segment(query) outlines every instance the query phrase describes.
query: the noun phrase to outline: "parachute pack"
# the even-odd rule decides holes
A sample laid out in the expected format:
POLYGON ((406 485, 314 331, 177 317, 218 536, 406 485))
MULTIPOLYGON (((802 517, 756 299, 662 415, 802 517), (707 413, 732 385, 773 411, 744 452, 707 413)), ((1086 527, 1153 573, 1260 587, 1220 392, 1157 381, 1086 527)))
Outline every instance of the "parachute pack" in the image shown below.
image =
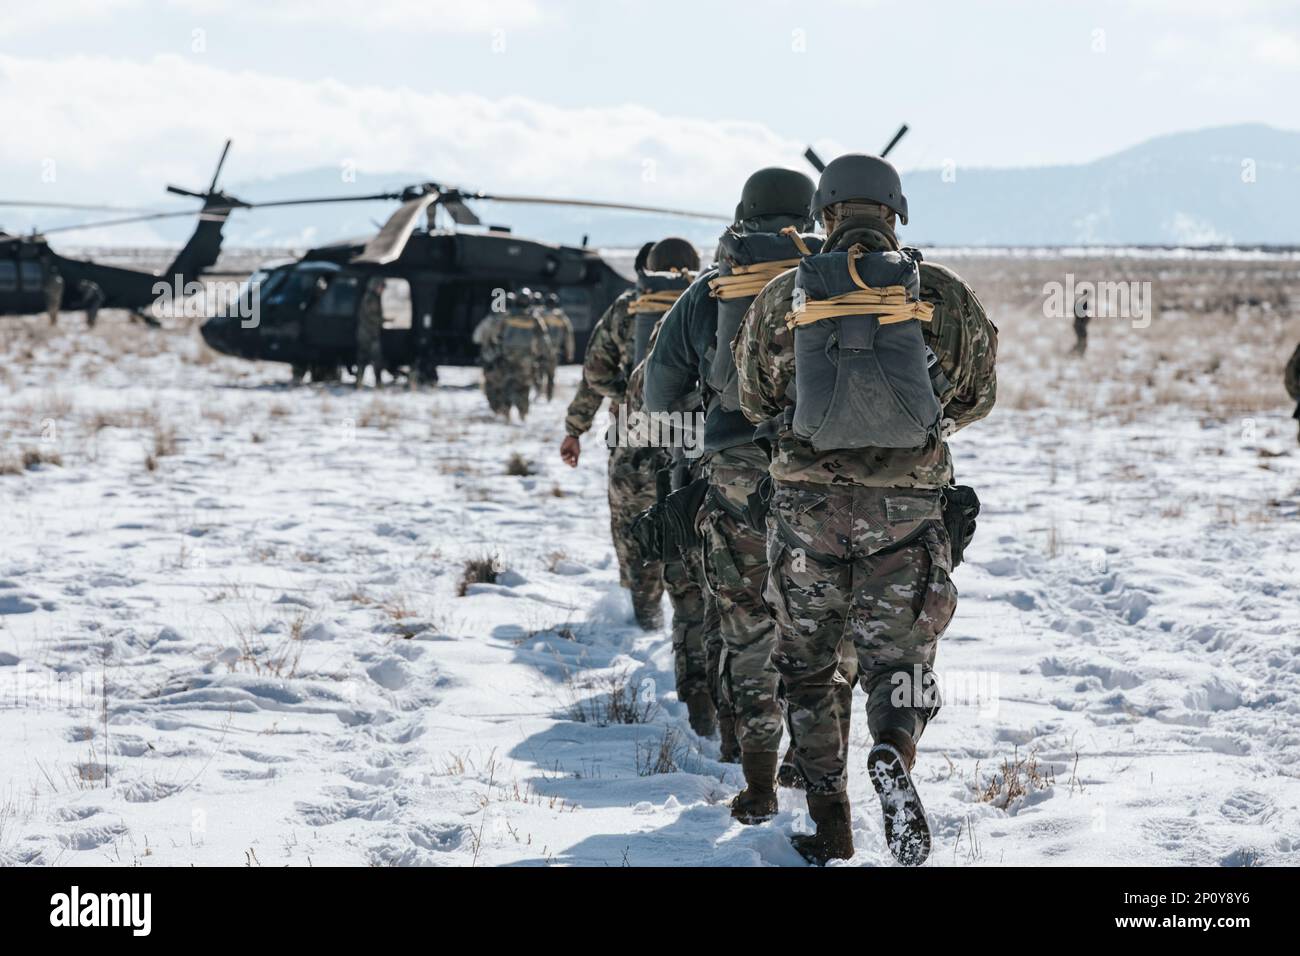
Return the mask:
POLYGON ((740 409, 737 371, 732 350, 732 343, 750 305, 761 290, 775 276, 799 265, 803 257, 820 252, 823 239, 814 235, 802 235, 791 227, 776 233, 740 233, 729 230, 722 236, 719 246, 719 275, 709 283, 711 293, 718 301, 718 318, 715 344, 706 383, 718 396, 718 401, 724 410, 734 412, 740 409))
POLYGON ((654 272, 642 271, 638 273, 637 294, 628 304, 628 312, 635 317, 634 336, 633 369, 640 364, 648 354, 651 335, 657 322, 677 300, 691 283, 693 276, 688 272, 673 271, 669 272, 654 272))
POLYGON ((846 250, 808 256, 799 263, 794 295, 794 309, 786 319, 795 336, 795 408, 790 424, 793 434, 819 451, 865 448, 911 448, 921 446, 938 431, 941 410, 931 375, 933 353, 927 348, 921 324, 932 319, 933 306, 920 300, 919 253, 909 249, 872 251, 857 244, 846 250))
POLYGON ((539 330, 538 320, 528 314, 510 314, 504 320, 499 339, 500 350, 504 354, 513 358, 520 358, 533 354, 539 330))

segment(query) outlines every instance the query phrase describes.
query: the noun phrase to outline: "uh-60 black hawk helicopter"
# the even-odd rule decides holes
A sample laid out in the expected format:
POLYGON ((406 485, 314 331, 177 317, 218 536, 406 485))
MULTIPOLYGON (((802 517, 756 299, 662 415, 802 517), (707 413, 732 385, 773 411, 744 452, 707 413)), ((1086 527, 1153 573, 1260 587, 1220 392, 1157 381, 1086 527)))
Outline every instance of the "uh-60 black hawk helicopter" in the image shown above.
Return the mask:
POLYGON ((199 210, 157 212, 104 205, 0 200, 0 206, 141 214, 80 224, 60 226, 21 237, 0 231, 0 316, 34 315, 47 311, 46 280, 53 270, 63 279, 60 308, 67 310, 85 309, 93 298, 95 307, 123 309, 152 325, 158 325, 153 309, 159 298, 159 282, 183 287, 195 281, 215 264, 220 253, 223 227, 232 209, 245 205, 216 188, 231 143, 227 140, 208 190, 201 193, 168 185, 168 192, 204 200, 199 210), (199 219, 191 237, 165 270, 157 274, 58 255, 48 244, 47 236, 58 233, 192 215, 199 219))
POLYGON ((435 381, 438 365, 476 365, 479 350, 470 337, 500 290, 526 289, 555 294, 574 327, 577 352, 581 356, 594 321, 631 283, 592 249, 521 238, 500 225, 474 232, 453 228, 482 225, 466 200, 608 209, 727 221, 730 217, 674 209, 589 200, 482 193, 427 182, 393 192, 344 197, 313 197, 254 206, 390 200, 402 203, 373 237, 312 248, 298 261, 261 270, 251 277, 233 314, 212 316, 200 328, 205 341, 216 350, 242 358, 287 362, 299 377, 309 371, 314 380, 331 380, 355 361, 358 316, 367 283, 383 279, 385 324, 380 342, 389 371, 407 370, 421 381, 435 381), (438 209, 450 220, 451 228, 438 228, 438 209))
MULTIPOLYGON (((385 278, 385 327, 380 338, 385 362, 390 370, 406 369, 423 381, 436 381, 437 365, 476 365, 479 352, 470 335, 485 315, 497 290, 522 288, 556 294, 574 326, 577 356, 583 355, 593 322, 630 283, 591 248, 550 244, 519 237, 498 226, 477 233, 437 228, 436 211, 441 208, 454 226, 481 226, 481 221, 465 201, 535 204, 656 213, 730 223, 733 217, 675 209, 597 201, 471 192, 428 182, 399 191, 352 197, 317 197, 254 205, 264 206, 399 199, 402 204, 374 237, 310 249, 300 260, 256 273, 245 286, 237 315, 212 316, 200 329, 205 340, 216 350, 243 358, 287 362, 299 377, 309 370, 314 380, 331 380, 355 361, 358 313, 367 282, 385 278), (428 215, 428 229, 417 228, 423 215, 428 215), (250 302, 254 289, 260 302, 250 302)), ((909 129, 902 125, 880 155, 888 154, 909 129)), ((819 173, 825 166, 811 147, 804 156, 819 173)))

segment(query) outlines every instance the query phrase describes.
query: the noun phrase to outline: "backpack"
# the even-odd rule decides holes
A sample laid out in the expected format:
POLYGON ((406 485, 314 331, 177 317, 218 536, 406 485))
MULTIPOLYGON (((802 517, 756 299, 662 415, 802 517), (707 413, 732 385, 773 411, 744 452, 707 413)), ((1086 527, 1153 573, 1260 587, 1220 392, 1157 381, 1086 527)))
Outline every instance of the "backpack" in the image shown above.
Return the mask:
POLYGON ((505 317, 499 338, 500 352, 513 360, 521 360, 534 355, 538 331, 538 323, 536 318, 526 313, 511 313, 505 317))
POLYGON ((738 375, 732 350, 732 344, 749 307, 765 284, 780 273, 798 265, 801 257, 819 252, 823 241, 820 237, 800 234, 792 229, 776 233, 739 233, 729 229, 721 238, 718 251, 719 275, 709 283, 712 295, 718 300, 716 338, 705 383, 717 394, 721 407, 727 411, 739 411, 738 375))
POLYGON ((651 335, 656 324, 687 288, 692 280, 692 274, 684 272, 643 272, 638 273, 637 296, 628 303, 628 312, 634 317, 632 369, 640 364, 648 354, 651 335))
POLYGON ((791 427, 794 434, 818 451, 865 448, 911 448, 924 445, 938 430, 941 408, 932 385, 927 347, 920 322, 930 320, 934 307, 920 300, 919 254, 909 249, 872 252, 857 244, 848 250, 807 256, 798 267, 794 293, 795 308, 786 321, 794 333, 795 369, 795 406, 791 427))

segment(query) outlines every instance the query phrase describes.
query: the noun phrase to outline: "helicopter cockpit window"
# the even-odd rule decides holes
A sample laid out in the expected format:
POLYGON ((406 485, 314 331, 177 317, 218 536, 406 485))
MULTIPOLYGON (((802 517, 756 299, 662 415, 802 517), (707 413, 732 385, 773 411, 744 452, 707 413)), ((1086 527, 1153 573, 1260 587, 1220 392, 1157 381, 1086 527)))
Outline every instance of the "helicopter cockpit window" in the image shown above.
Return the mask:
POLYGON ((360 285, 358 277, 347 275, 337 275, 333 279, 315 306, 314 313, 323 316, 347 318, 357 313, 360 285))
POLYGON ((269 291, 265 286, 262 291, 262 299, 265 304, 275 306, 297 306, 302 309, 309 309, 314 307, 327 290, 330 279, 340 271, 337 266, 325 266, 313 263, 308 265, 300 265, 286 271, 284 280, 269 291))
POLYGON ((14 292, 17 288, 17 271, 16 264, 11 260, 4 260, 0 259, 0 292, 14 292))
POLYGON ((409 283, 406 279, 394 277, 386 277, 382 300, 382 306, 384 317, 384 327, 391 329, 409 329, 412 325, 412 312, 411 291, 409 283))
POLYGON ((23 261, 19 264, 21 284, 25 292, 37 292, 41 290, 43 281, 41 265, 35 261, 23 261))

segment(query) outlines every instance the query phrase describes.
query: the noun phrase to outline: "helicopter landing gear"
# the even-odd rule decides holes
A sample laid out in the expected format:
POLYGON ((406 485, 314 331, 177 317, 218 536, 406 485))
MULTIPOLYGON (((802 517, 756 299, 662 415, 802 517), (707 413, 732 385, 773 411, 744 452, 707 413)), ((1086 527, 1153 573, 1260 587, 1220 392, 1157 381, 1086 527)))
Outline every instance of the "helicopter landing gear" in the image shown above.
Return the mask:
POLYGON ((341 369, 336 365, 314 364, 309 366, 310 375, 312 383, 338 383, 341 379, 341 369))

